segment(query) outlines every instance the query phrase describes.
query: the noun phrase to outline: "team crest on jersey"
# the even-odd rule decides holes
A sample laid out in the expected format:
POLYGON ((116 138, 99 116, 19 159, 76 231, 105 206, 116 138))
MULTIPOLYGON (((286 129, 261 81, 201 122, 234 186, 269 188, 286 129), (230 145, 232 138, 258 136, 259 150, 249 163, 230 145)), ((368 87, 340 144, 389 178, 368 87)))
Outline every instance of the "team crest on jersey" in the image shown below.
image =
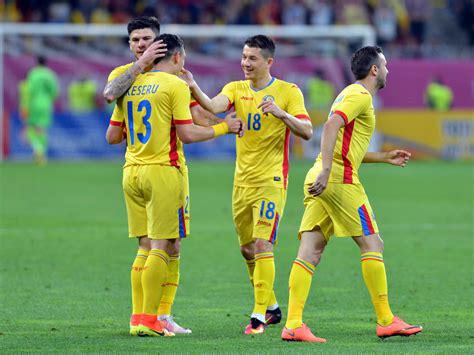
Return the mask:
POLYGON ((275 102, 275 98, 271 95, 267 95, 263 97, 263 101, 270 101, 275 102))

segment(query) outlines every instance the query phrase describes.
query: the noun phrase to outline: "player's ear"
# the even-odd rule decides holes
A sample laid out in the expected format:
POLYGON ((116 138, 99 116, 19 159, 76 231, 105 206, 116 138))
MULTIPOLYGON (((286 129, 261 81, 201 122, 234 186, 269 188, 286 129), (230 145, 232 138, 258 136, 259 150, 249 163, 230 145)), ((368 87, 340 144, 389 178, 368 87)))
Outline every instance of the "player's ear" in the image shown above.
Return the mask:
POLYGON ((377 64, 376 66, 374 63, 371 67, 370 71, 370 75, 371 73, 373 76, 377 76, 378 70, 377 64))
POLYGON ((273 63, 273 57, 272 59, 271 57, 267 59, 267 63, 268 67, 271 67, 273 63))

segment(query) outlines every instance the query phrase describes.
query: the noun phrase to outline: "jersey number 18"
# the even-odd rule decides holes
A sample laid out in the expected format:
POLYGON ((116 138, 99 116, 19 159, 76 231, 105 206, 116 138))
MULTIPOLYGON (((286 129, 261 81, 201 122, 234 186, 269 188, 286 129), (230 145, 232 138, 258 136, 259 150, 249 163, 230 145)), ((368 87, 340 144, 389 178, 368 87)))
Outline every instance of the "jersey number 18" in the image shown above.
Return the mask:
POLYGON ((248 114, 248 119, 247 130, 250 131, 250 130, 259 131, 261 128, 261 115, 257 113, 252 116, 252 112, 248 114))

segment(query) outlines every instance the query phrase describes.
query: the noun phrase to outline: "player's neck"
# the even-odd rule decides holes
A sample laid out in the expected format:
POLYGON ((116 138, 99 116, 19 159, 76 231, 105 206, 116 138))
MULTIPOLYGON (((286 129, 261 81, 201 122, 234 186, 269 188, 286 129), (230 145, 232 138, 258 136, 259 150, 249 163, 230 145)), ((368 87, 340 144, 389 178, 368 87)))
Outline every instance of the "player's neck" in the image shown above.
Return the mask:
POLYGON ((252 88, 258 90, 263 88, 267 86, 272 79, 272 77, 269 72, 268 74, 262 77, 251 81, 252 88))
POLYGON ((177 75, 176 68, 173 64, 167 61, 165 62, 161 62, 153 66, 153 70, 158 71, 160 71, 175 75, 177 75))
POLYGON ((368 79, 360 79, 362 80, 358 80, 355 82, 361 85, 369 91, 372 96, 374 96, 378 90, 378 89, 376 86, 376 82, 368 79))

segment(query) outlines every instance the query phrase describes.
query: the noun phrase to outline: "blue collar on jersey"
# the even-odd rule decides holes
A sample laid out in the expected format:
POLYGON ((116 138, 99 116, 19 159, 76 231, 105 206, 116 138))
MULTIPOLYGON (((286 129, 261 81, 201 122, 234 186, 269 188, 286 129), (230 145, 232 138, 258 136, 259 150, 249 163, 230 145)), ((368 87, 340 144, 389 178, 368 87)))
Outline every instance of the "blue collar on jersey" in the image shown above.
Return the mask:
POLYGON ((148 72, 161 72, 161 70, 151 70, 148 72))
POLYGON ((255 89, 252 85, 253 84, 250 84, 250 88, 254 91, 257 92, 262 90, 270 86, 276 79, 277 78, 272 77, 270 81, 269 80, 268 84, 263 87, 259 89, 255 89))
POLYGON ((368 90, 366 86, 363 84, 357 81, 353 83, 356 84, 363 86, 366 90, 368 90))

